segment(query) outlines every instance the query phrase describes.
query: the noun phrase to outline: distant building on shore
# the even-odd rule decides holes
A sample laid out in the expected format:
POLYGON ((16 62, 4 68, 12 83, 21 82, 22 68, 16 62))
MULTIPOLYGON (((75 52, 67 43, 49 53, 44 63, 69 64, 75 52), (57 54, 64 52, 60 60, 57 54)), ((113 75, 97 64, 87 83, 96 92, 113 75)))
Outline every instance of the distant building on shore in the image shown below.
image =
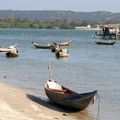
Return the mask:
POLYGON ((91 25, 86 25, 88 26, 76 26, 75 29, 90 29, 91 27, 91 25))
POLYGON ((78 30, 99 30, 99 26, 95 27, 92 27, 92 26, 88 24, 87 26, 76 26, 75 29, 78 30))

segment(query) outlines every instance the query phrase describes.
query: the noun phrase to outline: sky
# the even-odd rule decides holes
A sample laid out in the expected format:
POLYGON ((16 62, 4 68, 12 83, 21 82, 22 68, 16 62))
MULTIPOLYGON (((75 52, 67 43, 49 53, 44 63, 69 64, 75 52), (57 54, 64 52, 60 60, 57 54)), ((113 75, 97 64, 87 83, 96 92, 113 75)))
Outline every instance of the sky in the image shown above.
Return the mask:
POLYGON ((0 0, 0 10, 66 10, 66 11, 68 10, 82 12, 101 11, 107 11, 115 13, 119 12, 120 14, 120 0, 0 0))

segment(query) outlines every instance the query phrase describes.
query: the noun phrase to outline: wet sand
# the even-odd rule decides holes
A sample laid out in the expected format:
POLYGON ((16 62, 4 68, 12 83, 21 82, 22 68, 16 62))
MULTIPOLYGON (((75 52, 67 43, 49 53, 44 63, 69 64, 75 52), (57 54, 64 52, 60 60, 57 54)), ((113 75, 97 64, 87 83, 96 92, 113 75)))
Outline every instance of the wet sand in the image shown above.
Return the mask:
POLYGON ((71 111, 63 109, 54 105, 50 103, 48 99, 41 97, 36 96, 28 94, 27 94, 23 91, 17 89, 9 86, 8 85, 0 84, 0 120, 94 120, 91 114, 89 114, 86 110, 78 112, 79 111, 71 111))

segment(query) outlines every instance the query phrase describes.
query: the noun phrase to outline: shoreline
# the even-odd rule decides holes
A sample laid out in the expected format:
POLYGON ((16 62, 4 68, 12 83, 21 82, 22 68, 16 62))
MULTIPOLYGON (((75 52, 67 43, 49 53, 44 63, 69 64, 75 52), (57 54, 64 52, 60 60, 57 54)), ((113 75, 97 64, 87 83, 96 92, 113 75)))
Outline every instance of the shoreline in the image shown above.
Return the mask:
POLYGON ((86 120, 86 118, 89 118, 89 120, 94 120, 91 114, 88 113, 88 111, 84 110, 80 112, 73 112, 59 108, 49 102, 48 99, 28 94, 21 90, 19 90, 8 85, 2 84, 0 82, 0 93, 1 97, 0 102, 0 119, 3 120, 39 120, 86 120))

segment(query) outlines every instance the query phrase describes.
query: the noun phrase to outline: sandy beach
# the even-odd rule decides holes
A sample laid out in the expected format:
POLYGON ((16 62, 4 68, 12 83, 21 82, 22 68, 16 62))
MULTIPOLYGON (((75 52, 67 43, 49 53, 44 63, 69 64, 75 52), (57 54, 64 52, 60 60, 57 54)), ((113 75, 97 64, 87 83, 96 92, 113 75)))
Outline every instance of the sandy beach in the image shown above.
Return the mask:
POLYGON ((87 117, 87 120, 94 120, 92 116, 85 111, 77 112, 71 112, 67 110, 67 111, 57 107, 51 104, 49 103, 51 102, 46 102, 35 96, 28 94, 27 94, 22 91, 7 85, 1 84, 0 85, 0 120, 86 120, 87 117))

